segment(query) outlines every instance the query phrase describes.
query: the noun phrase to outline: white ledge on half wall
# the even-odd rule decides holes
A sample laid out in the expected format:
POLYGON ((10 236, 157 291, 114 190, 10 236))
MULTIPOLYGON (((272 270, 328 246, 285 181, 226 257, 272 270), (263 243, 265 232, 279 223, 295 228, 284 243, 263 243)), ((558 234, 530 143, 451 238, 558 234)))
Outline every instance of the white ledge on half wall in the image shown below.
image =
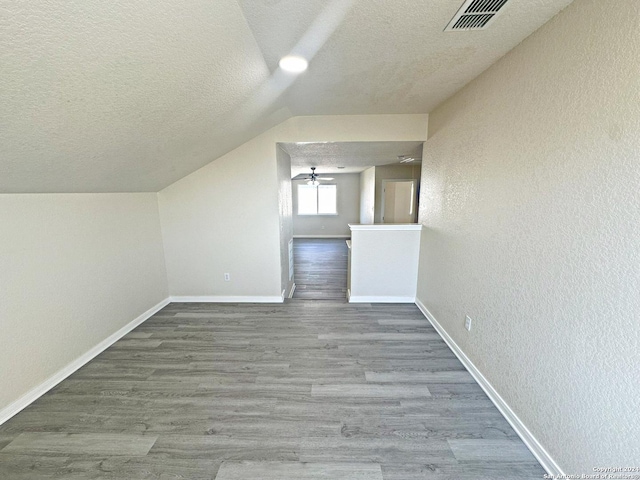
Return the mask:
POLYGON ((392 231, 413 230, 418 230, 418 231, 422 229, 422 224, 417 223, 413 224, 349 224, 350 231, 363 230, 392 231))

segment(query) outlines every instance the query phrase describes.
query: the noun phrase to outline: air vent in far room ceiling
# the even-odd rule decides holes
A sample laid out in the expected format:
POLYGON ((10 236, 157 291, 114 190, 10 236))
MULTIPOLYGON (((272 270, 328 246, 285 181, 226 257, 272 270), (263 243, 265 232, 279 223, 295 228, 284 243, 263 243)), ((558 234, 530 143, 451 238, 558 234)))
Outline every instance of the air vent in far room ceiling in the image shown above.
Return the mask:
POLYGON ((446 27, 444 31, 455 31, 478 30, 485 29, 492 21, 509 0, 466 0, 462 6, 446 27))

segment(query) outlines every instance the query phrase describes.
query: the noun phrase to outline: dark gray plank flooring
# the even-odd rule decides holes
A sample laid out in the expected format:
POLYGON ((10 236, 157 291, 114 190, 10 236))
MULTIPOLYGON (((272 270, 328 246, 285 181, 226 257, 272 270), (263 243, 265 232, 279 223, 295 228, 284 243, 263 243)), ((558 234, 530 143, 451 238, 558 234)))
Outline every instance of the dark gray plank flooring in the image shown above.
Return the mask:
POLYGON ((541 479, 544 472, 493 405, 414 305, 353 305, 340 301, 289 300, 286 304, 171 304, 125 337, 0 428, 0 479, 162 479, 175 478, 219 480, 285 479, 403 480, 426 479, 541 479))
POLYGON ((293 297, 297 299, 312 299, 321 300, 325 299, 346 300, 348 251, 345 239, 294 239, 294 279, 296 286, 293 297))

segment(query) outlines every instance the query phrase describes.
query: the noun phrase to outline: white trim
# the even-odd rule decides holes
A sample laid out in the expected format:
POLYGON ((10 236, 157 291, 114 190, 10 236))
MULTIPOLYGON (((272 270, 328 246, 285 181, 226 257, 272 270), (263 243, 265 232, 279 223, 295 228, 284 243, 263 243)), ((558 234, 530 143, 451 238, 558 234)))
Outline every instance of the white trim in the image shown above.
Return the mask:
POLYGON ((170 299, 166 298, 140 315, 132 321, 115 332, 85 353, 54 374, 0 411, 0 426, 5 422, 18 413, 94 358, 163 308, 170 303, 170 299))
POLYGON ((358 230, 371 230, 384 231, 389 230, 394 231, 409 230, 413 230, 420 231, 422 228, 422 224, 416 224, 349 224, 351 231, 358 230))
POLYGON ((343 238, 348 239, 352 236, 348 235, 293 235, 293 238, 338 238, 342 239, 343 238))
POLYGON ((283 303, 284 299, 283 296, 171 296, 171 302, 182 303, 283 303))
POLYGON ((288 298, 292 298, 294 294, 296 288, 296 284, 294 283, 292 283, 292 286, 289 293, 288 298))
POLYGON ((416 298, 415 303, 449 347, 481 387, 503 416, 512 427, 549 475, 556 476, 565 475, 561 468, 529 430, 481 372, 466 355, 463 351, 418 298, 416 298))
POLYGON ((348 295, 349 303, 415 303, 415 297, 388 296, 352 296, 350 291, 348 291, 348 295))

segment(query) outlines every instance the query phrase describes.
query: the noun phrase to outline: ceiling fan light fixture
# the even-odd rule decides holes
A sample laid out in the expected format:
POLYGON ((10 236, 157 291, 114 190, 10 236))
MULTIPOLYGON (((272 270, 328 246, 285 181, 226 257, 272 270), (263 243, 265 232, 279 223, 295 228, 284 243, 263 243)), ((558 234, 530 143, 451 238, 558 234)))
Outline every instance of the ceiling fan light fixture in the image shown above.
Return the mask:
POLYGON ((335 179, 332 177, 324 177, 316 173, 316 167, 311 167, 311 174, 300 174, 292 179, 295 180, 305 181, 306 184, 310 186, 316 186, 320 185, 320 181, 330 181, 335 179))

